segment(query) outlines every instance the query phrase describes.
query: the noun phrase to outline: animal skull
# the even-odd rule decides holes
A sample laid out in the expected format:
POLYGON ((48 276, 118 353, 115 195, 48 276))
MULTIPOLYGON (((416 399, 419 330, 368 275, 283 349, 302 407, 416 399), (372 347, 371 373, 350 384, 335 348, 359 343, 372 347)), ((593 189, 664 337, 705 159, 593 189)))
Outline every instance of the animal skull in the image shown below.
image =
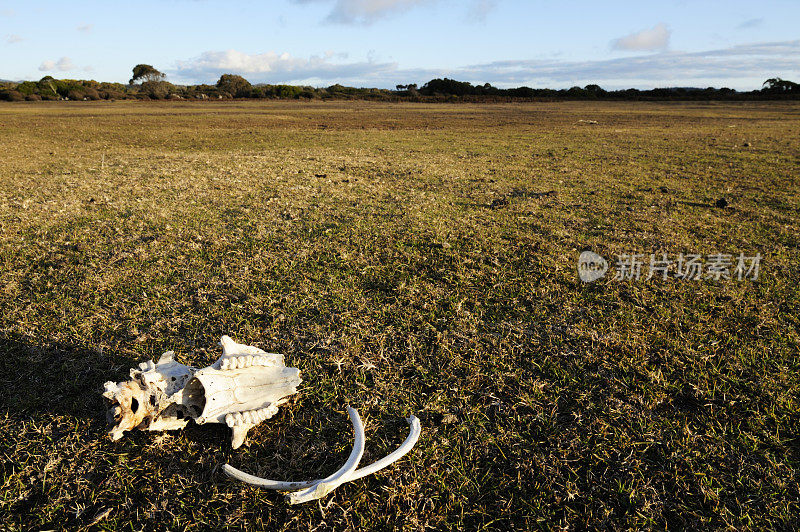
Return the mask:
POLYGON ((131 380, 119 383, 106 382, 104 396, 109 406, 107 416, 112 426, 109 433, 113 440, 120 439, 125 431, 136 429, 161 431, 184 428, 190 419, 199 424, 212 423, 225 423, 232 428, 232 448, 239 448, 244 441, 248 431, 259 423, 274 416, 286 397, 297 392, 297 387, 301 382, 299 369, 285 366, 283 355, 266 352, 255 347, 238 344, 226 335, 221 338, 223 354, 214 364, 200 370, 176 362, 172 351, 164 353, 156 364, 151 360, 130 371, 131 380))
MULTIPOLYGON (((184 428, 190 419, 199 424, 212 423, 225 423, 232 428, 232 447, 236 449, 242 445, 250 428, 275 415, 287 396, 294 394, 301 381, 298 368, 285 367, 283 355, 265 352, 257 348, 236 343, 227 335, 221 338, 223 354, 214 364, 200 370, 176 362, 172 351, 164 353, 156 364, 151 360, 130 371, 131 380, 118 383, 106 382, 104 396, 108 405, 107 417, 112 426, 108 433, 114 441, 120 439, 125 431, 136 429, 161 431, 184 428)), ((365 441, 363 425, 357 411, 347 406, 355 435, 355 442, 349 458, 339 470, 324 479, 295 482, 276 481, 253 476, 225 464, 222 469, 231 477, 261 487, 278 490, 297 490, 287 495, 287 502, 294 504, 315 500, 325 496, 342 484, 374 473, 396 461, 411 450, 420 436, 421 424, 413 414, 407 420, 411 428, 408 436, 396 451, 368 466, 357 469, 364 450, 365 441)))

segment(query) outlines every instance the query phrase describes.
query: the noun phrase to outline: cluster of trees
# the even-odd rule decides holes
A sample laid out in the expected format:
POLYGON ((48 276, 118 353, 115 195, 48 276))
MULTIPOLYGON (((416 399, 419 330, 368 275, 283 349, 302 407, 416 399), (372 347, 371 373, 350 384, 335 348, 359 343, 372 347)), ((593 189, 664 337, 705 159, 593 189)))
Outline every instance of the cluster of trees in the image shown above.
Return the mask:
MULTIPOLYGON (((445 78, 431 80, 419 89, 419 93, 428 97, 446 97, 453 99, 478 101, 495 98, 514 99, 578 99, 582 100, 605 99, 628 100, 669 100, 752 99, 800 98, 800 84, 778 78, 773 78, 766 81, 760 90, 748 92, 738 92, 729 88, 692 88, 688 87, 662 88, 648 90, 630 89, 608 91, 595 84, 558 90, 521 87, 506 89, 497 88, 488 83, 481 85, 477 85, 445 78)), ((404 87, 397 85, 398 91, 404 87)))
POLYGON ((8 84, 0 90, 0 99, 11 101, 32 100, 54 100, 75 99, 86 100, 117 99, 124 98, 127 91, 125 84, 111 83, 82 80, 59 80, 47 75, 37 82, 27 81, 16 84, 8 84))
POLYGON ((780 78, 772 78, 765 81, 763 85, 762 92, 774 94, 795 94, 800 93, 800 84, 788 80, 784 80, 780 78))
POLYGON ((741 93, 727 88, 670 88, 647 90, 632 89, 607 91, 595 84, 558 90, 523 87, 504 89, 495 87, 488 83, 476 85, 446 78, 430 80, 421 87, 416 84, 397 85, 396 90, 346 87, 338 84, 323 88, 290 85, 252 84, 241 75, 223 74, 215 85, 175 85, 166 81, 166 75, 150 65, 141 64, 134 66, 129 84, 97 82, 92 80, 58 80, 48 75, 37 82, 30 81, 0 84, 0 99, 12 101, 34 100, 200 99, 264 98, 281 99, 344 99, 434 101, 486 101, 522 99, 614 99, 621 100, 668 99, 684 100, 733 99, 800 99, 800 84, 776 77, 766 80, 761 90, 741 93))

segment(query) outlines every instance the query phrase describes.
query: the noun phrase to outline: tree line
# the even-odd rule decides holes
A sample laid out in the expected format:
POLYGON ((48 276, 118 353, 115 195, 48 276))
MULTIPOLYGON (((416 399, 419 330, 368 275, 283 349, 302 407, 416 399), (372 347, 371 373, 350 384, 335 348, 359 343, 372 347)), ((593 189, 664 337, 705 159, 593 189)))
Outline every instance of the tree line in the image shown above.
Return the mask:
POLYGON ((117 100, 121 99, 160 100, 255 99, 355 99, 387 101, 474 101, 555 100, 563 99, 584 100, 701 100, 796 99, 800 98, 800 84, 777 77, 766 80, 760 90, 742 92, 727 88, 661 88, 648 90, 630 89, 608 91, 595 84, 558 90, 523 87, 503 89, 487 83, 482 85, 445 78, 431 80, 420 87, 416 84, 396 85, 395 90, 385 89, 348 87, 338 84, 325 87, 300 86, 283 84, 252 84, 241 75, 223 74, 215 85, 176 85, 166 81, 166 75, 150 65, 140 64, 134 67, 128 84, 84 80, 56 79, 48 75, 38 81, 10 82, 0 83, 0 100, 14 101, 33 100, 117 100))

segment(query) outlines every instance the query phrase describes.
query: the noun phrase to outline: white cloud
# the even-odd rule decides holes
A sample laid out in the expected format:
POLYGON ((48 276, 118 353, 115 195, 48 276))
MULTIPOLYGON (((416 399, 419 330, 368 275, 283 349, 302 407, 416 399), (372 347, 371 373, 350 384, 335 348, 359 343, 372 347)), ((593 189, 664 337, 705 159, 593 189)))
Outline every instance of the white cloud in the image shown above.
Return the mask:
POLYGON ((82 24, 76 28, 78 32, 86 33, 90 33, 93 29, 94 25, 92 24, 82 24))
POLYGON ((177 79, 202 80, 210 81, 225 73, 232 73, 249 76, 251 81, 277 83, 325 82, 330 80, 361 79, 373 78, 377 73, 396 70, 396 63, 379 63, 371 61, 353 62, 341 62, 346 58, 346 54, 336 54, 330 51, 322 55, 305 58, 294 57, 287 53, 268 52, 256 54, 249 54, 235 50, 226 51, 208 51, 193 59, 178 62, 172 71, 177 79))
POLYGON ((6 43, 9 44, 13 44, 18 43, 24 40, 21 36, 15 34, 11 34, 6 37, 6 43))
POLYGON ((671 31, 664 23, 660 23, 652 28, 643 30, 612 41, 612 48, 616 50, 631 51, 654 51, 665 50, 668 46, 671 35, 671 31))
MULTIPOLYGON (((368 25, 387 17, 405 12, 417 7, 437 4, 442 0, 293 0, 299 4, 322 3, 332 3, 332 9, 324 20, 330 23, 368 25)), ((468 4, 468 19, 479 22, 485 20, 487 14, 495 8, 500 0, 470 0, 461 3, 468 4)))
POLYGON ((754 18, 745 21, 738 25, 736 29, 750 29, 762 26, 764 22, 764 18, 754 18))
POLYGON ((349 24, 355 23, 360 24, 369 24, 381 18, 394 14, 406 11, 421 4, 430 3, 436 0, 336 0, 333 9, 326 19, 330 22, 349 24))
MULTIPOLYGON (((421 5, 435 3, 439 0, 333 0, 333 7, 326 18, 326 22, 348 24, 360 24, 367 25, 387 16, 400 13, 421 5)), ((332 0, 293 0, 300 4, 329 2, 332 0)))
POLYGON ((704 85, 709 84, 728 85, 734 88, 756 88, 753 80, 761 80, 778 75, 791 78, 800 74, 800 40, 742 45, 722 49, 699 52, 668 52, 598 61, 570 62, 544 61, 503 61, 464 67, 450 72, 458 79, 476 82, 488 81, 503 86, 514 86, 525 85, 543 87, 549 86, 553 87, 597 83, 611 88, 704 85))
POLYGON ((76 69, 70 58, 66 57, 61 57, 58 61, 54 61, 50 60, 44 61, 39 67, 39 71, 71 71, 76 69))
POLYGON ((234 50, 204 53, 193 59, 179 62, 171 74, 187 82, 214 82, 223 73, 239 74, 254 82, 307 84, 321 86, 337 83, 354 86, 393 87, 398 83, 424 83, 433 78, 445 77, 482 84, 487 82, 500 87, 528 86, 557 88, 596 83, 606 88, 727 85, 732 88, 745 89, 759 88, 764 79, 777 76, 794 80, 800 77, 800 40, 768 43, 758 43, 702 52, 665 52, 599 61, 565 62, 554 60, 511 60, 469 65, 448 69, 401 69, 396 63, 369 61, 348 61, 345 54, 328 53, 306 59, 273 52, 250 54, 234 50))
POLYGON ((499 0, 475 0, 472 4, 469 10, 468 17, 470 20, 478 22, 484 22, 491 11, 493 11, 497 6, 499 0))

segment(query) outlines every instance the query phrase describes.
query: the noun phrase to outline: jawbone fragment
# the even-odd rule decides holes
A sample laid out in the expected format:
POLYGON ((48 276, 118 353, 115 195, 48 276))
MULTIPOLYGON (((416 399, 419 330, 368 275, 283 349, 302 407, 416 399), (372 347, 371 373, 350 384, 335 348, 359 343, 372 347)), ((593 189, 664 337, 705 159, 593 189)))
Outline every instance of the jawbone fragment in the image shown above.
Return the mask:
POLYGON ((156 364, 151 360, 130 371, 131 380, 119 383, 106 382, 104 396, 108 405, 109 434, 114 441, 121 438, 124 432, 133 429, 162 431, 184 428, 190 419, 198 423, 225 423, 233 430, 232 447, 237 448, 242 445, 250 428, 273 416, 288 396, 297 392, 297 387, 301 382, 299 369, 285 366, 283 355, 266 352, 255 347, 238 344, 226 335, 221 340, 223 355, 213 364, 200 370, 175 362, 173 352, 164 353, 156 364))

